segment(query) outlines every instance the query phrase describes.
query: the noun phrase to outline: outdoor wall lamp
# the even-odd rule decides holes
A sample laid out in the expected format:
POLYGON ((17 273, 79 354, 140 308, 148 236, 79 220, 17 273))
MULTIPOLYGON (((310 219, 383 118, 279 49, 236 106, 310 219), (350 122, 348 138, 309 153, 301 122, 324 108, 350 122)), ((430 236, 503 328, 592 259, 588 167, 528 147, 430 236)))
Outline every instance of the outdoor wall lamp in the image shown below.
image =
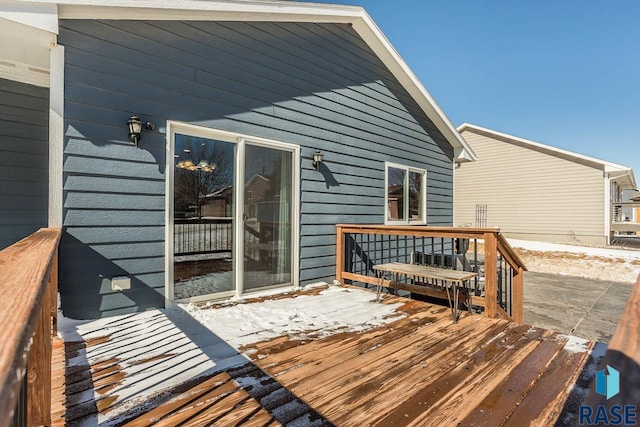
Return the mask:
POLYGON ((141 132, 143 127, 147 130, 155 130, 155 125, 149 122, 143 123, 137 115, 133 115, 127 123, 129 132, 128 137, 130 141, 134 144, 137 149, 138 144, 141 139, 141 132))
POLYGON ((323 161, 323 155, 318 149, 313 155, 313 160, 312 164, 315 170, 317 171, 319 170, 319 166, 323 161))

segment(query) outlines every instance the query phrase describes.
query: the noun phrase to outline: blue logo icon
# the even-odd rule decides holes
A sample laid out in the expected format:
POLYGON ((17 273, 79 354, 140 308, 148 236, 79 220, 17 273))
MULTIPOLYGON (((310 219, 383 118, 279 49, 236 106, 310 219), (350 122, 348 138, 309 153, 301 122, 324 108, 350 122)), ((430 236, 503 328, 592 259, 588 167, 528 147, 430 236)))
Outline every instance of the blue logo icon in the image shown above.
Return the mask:
POLYGON ((596 393, 601 395, 606 396, 607 400, 613 397, 619 393, 620 389, 620 372, 608 365, 603 369, 596 373, 596 393))

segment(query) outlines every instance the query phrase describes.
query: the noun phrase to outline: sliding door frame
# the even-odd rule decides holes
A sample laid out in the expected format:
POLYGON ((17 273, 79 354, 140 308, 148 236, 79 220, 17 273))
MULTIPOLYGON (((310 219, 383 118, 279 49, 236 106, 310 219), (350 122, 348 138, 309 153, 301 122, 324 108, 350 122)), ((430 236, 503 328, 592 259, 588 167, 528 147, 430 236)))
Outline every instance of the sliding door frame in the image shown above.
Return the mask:
MULTIPOLYGON (((174 174, 175 134, 181 134, 203 138, 219 140, 235 144, 234 157, 234 191, 233 196, 234 204, 232 265, 235 291, 224 292, 213 298, 217 299, 233 297, 238 298, 245 294, 243 285, 244 255, 244 229, 241 225, 244 212, 244 195, 245 145, 249 144, 292 152, 292 201, 291 224, 292 228, 291 257, 291 284, 269 286, 250 291, 255 292, 275 288, 286 288, 291 285, 295 290, 299 287, 300 197, 300 146, 293 144, 232 132, 225 131, 176 121, 167 121, 166 142, 165 231, 165 306, 169 307, 176 302, 182 302, 186 300, 174 300, 174 190, 174 174)), ((210 295, 201 300, 211 299, 210 295)), ((193 297, 190 301, 194 302, 193 297)))

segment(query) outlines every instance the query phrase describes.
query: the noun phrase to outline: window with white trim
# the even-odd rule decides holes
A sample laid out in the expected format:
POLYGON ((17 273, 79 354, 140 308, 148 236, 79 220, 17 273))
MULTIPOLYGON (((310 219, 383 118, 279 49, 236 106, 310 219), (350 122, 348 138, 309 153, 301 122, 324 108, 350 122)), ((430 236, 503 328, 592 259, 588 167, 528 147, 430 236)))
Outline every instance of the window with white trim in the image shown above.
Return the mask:
POLYGON ((426 224, 426 170, 393 163, 385 163, 385 203, 386 209, 385 224, 426 224))

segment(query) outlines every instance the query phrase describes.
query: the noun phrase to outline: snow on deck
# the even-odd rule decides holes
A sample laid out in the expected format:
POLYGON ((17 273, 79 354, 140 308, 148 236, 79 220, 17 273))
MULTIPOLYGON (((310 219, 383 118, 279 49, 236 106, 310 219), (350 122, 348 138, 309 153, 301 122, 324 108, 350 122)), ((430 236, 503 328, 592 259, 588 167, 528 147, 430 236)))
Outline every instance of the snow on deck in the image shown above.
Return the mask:
MULTIPOLYGON (((375 294, 365 290, 335 286, 329 286, 311 295, 293 294, 288 298, 271 299, 250 303, 232 303, 212 309, 185 304, 178 304, 169 309, 157 310, 90 321, 80 321, 59 317, 59 336, 67 343, 85 341, 88 346, 77 351, 75 356, 67 361, 67 367, 98 366, 117 369, 124 375, 116 385, 104 391, 94 384, 95 389, 87 389, 66 398, 77 403, 76 411, 81 414, 84 403, 98 402, 99 414, 79 419, 79 425, 116 425, 123 414, 130 414, 131 410, 143 411, 153 397, 186 381, 246 363, 249 359, 238 351, 240 347, 286 335, 294 339, 324 337, 340 332, 356 332, 368 330, 397 320, 407 315, 396 311, 403 303, 389 304, 375 303, 375 294)), ((74 412, 73 405, 68 405, 68 411, 74 412)))

